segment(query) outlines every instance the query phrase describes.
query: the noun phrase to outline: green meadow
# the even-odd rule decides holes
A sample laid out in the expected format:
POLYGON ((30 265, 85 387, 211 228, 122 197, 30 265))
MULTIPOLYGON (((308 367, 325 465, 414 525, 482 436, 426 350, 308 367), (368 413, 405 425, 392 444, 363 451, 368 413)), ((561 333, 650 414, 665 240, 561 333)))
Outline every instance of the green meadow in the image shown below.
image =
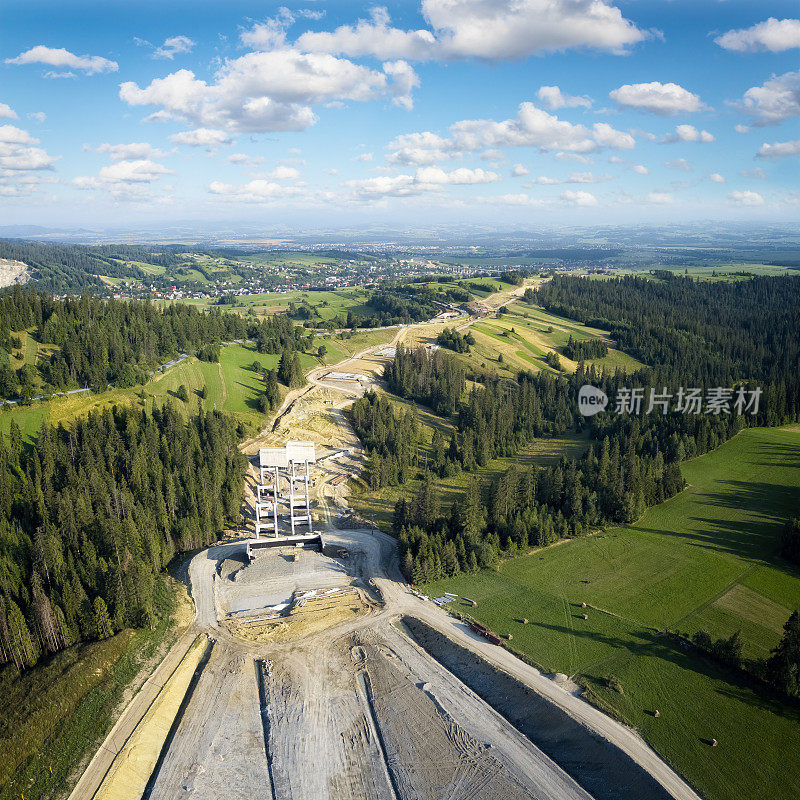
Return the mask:
MULTIPOLYGON (((781 703, 745 676, 727 671, 664 634, 668 630, 691 634, 702 628, 716 638, 742 631, 745 658, 764 658, 775 645, 791 611, 800 607, 800 572, 779 558, 778 540, 783 521, 797 510, 800 481, 800 428, 795 428, 746 430, 711 453, 681 465, 688 486, 681 494, 650 510, 634 525, 612 528, 589 537, 567 541, 504 562, 498 570, 460 576, 427 585, 424 590, 433 597, 448 591, 477 600, 473 615, 499 634, 514 634, 511 647, 547 671, 568 673, 585 686, 596 702, 637 728, 654 748, 710 800, 765 800, 800 797, 800 708, 781 703), (708 746, 712 737, 720 743, 715 749, 708 746)), ((452 610, 467 610, 463 601, 451 605, 452 610)))

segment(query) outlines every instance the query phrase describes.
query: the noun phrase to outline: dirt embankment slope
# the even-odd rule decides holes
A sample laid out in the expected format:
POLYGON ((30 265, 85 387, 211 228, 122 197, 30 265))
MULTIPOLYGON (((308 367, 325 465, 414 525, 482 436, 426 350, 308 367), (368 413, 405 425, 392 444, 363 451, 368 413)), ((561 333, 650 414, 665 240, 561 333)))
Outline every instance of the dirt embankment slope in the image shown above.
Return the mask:
POLYGON ((671 800, 672 795, 629 756, 609 741, 580 723, 560 708, 533 692, 522 683, 506 673, 495 669, 487 662, 416 618, 406 617, 402 620, 416 640, 432 655, 548 755, 598 800, 671 800))

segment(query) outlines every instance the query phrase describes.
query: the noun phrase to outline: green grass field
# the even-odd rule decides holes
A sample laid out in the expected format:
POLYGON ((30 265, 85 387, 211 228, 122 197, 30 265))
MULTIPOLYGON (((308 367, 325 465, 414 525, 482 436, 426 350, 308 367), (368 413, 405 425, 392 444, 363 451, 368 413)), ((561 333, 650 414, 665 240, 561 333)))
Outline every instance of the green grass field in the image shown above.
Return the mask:
POLYGON ((513 648, 548 670, 569 673, 644 735, 652 745, 709 800, 763 800, 800 797, 800 711, 778 703, 764 691, 683 648, 662 633, 667 629, 690 633, 704 627, 714 638, 742 630, 745 657, 763 657, 778 641, 781 627, 793 609, 800 608, 800 573, 778 558, 778 535, 784 520, 796 511, 800 482, 800 429, 748 429, 711 453, 682 465, 689 486, 683 493, 648 511, 635 525, 613 528, 591 537, 569 541, 505 562, 499 570, 443 580, 424 587, 433 596, 448 590, 478 600, 472 614, 500 634, 514 634, 513 648), (711 737, 720 741, 717 749, 707 746, 711 737), (580 603, 588 603, 586 622, 580 603))
MULTIPOLYGON (((276 368, 280 356, 258 354, 253 345, 230 345, 222 348, 219 363, 203 362, 192 356, 162 373, 157 372, 145 386, 126 389, 111 389, 100 394, 82 393, 33 403, 29 406, 7 406, 0 413, 0 432, 7 433, 14 418, 26 438, 34 438, 44 422, 56 425, 92 411, 123 403, 146 404, 148 409, 168 401, 189 412, 195 412, 200 398, 196 391, 205 388, 204 408, 232 412, 244 422, 252 426, 259 426, 265 417, 257 411, 256 402, 264 384, 251 366, 255 360, 268 368, 276 368), (177 389, 184 384, 189 392, 189 400, 185 403, 177 398, 177 389)), ((302 353, 301 361, 304 371, 320 364, 320 359, 302 353)))
POLYGON ((355 313, 367 315, 373 312, 365 305, 371 292, 363 287, 353 287, 327 291, 307 291, 273 292, 238 296, 234 302, 223 306, 218 306, 216 298, 182 300, 178 301, 157 301, 163 304, 174 302, 186 303, 204 309, 216 307, 226 311, 247 314, 254 313, 258 318, 285 312, 290 302, 300 305, 305 302, 313 309, 315 314, 311 321, 321 325, 332 318, 344 314, 351 310, 355 313))
MULTIPOLYGON (((521 301, 515 301, 506 305, 507 313, 484 318, 469 326, 476 341, 470 353, 457 356, 468 367, 478 372, 492 370, 502 377, 514 377, 519 370, 541 370, 555 372, 545 361, 546 354, 553 351, 557 353, 565 370, 572 371, 577 368, 577 364, 566 357, 562 351, 570 336, 579 340, 598 338, 611 343, 608 332, 583 325, 577 321, 550 314, 537 306, 533 306, 521 301)), ((633 371, 643 366, 639 361, 626 353, 610 346, 608 355, 604 358, 586 360, 587 365, 594 365, 597 369, 614 370, 618 368, 633 371)))

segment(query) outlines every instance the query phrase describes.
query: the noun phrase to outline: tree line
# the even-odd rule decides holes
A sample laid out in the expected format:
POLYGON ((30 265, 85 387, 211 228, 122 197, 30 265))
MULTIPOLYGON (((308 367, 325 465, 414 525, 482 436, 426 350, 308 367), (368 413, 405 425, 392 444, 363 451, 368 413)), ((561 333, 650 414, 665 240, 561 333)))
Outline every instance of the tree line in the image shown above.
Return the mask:
POLYGON ((419 423, 412 412, 407 412, 401 416, 395 414, 387 397, 373 392, 368 392, 350 407, 348 414, 357 435, 362 442, 367 456, 362 475, 370 488, 377 489, 386 486, 403 485, 418 462, 418 448, 421 430, 419 423))
POLYGON ((564 347, 564 354, 573 361, 580 361, 603 358, 608 355, 608 346, 603 340, 595 338, 582 340, 577 340, 570 334, 567 344, 564 347))
POLYGON ((741 670, 785 696, 796 698, 800 697, 800 613, 793 611, 784 626, 781 639, 766 659, 744 659, 742 655, 743 643, 740 630, 727 637, 713 639, 708 632, 702 629, 697 631, 691 638, 692 644, 703 653, 720 664, 730 669, 741 670))
POLYGON ((158 248, 122 244, 89 246, 45 243, 19 240, 0 240, 0 258, 21 261, 30 267, 40 289, 57 294, 82 292, 87 290, 98 291, 107 288, 99 276, 146 278, 150 276, 140 268, 126 262, 141 262, 171 268, 181 263, 180 248, 168 246, 158 248))
POLYGON ((677 276, 666 282, 630 276, 602 281, 557 275, 538 289, 537 300, 547 310, 611 332, 619 348, 652 366, 653 379, 696 381, 692 385, 730 386, 741 380, 757 380, 775 383, 791 381, 796 401, 800 355, 800 282, 794 277, 775 276, 728 282, 698 282, 689 277, 677 276))
MULTIPOLYGON (((444 462, 438 470, 473 470, 500 456, 511 456, 533 439, 589 429, 590 445, 585 456, 577 461, 565 459, 555 467, 533 467, 528 475, 506 474, 494 487, 478 487, 479 493, 491 496, 482 523, 469 529, 478 531, 477 539, 459 541, 459 530, 441 519, 416 512, 424 497, 414 498, 407 515, 399 509, 398 526, 406 567, 428 581, 449 573, 447 569, 486 565, 525 546, 546 544, 562 536, 573 536, 606 523, 634 521, 646 508, 679 492, 683 484, 677 463, 716 448, 746 425, 780 425, 798 420, 800 392, 796 370, 776 375, 765 353, 758 353, 752 362, 740 361, 736 378, 765 376, 768 380, 757 415, 660 413, 640 414, 602 414, 584 419, 578 411, 577 394, 581 386, 589 382, 613 397, 626 387, 639 386, 647 398, 650 389, 662 391, 661 381, 680 380, 683 385, 703 385, 706 371, 693 372, 691 359, 682 367, 677 356, 632 374, 600 372, 580 365, 575 375, 520 372, 515 381, 485 374, 472 376, 478 383, 464 396, 463 369, 449 353, 400 349, 385 373, 390 390, 425 404, 453 420, 457 431, 449 446, 440 448, 444 462), (458 558, 443 558, 452 545, 458 558), (499 505, 494 501, 501 496, 515 498, 499 505)), ((800 329, 786 332, 788 350, 795 349, 800 329)), ((668 296, 661 301, 668 306, 672 301, 668 296)), ((776 303, 782 294, 771 293, 776 303)), ((721 342, 721 330, 713 334, 721 342)))
POLYGON ((407 348, 399 345, 394 360, 384 369, 384 376, 390 389, 401 397, 412 399, 430 406, 436 413, 446 416, 454 413, 465 388, 466 373, 464 367, 453 357, 440 351, 432 351, 421 348, 407 348))
POLYGON ((46 392, 88 386, 101 391, 111 382, 123 388, 146 382, 151 371, 161 364, 183 352, 195 352, 204 360, 219 361, 219 342, 254 338, 259 352, 274 353, 307 349, 313 339, 283 315, 257 320, 213 309, 205 312, 186 304, 171 304, 163 308, 147 302, 114 300, 104 301, 90 295, 59 300, 35 289, 17 286, 0 294, 0 395, 9 398, 30 396, 34 391, 37 372, 46 392), (40 357, 36 367, 17 371, 12 368, 8 353, 14 344, 12 333, 31 329, 35 341, 56 346, 50 356, 40 357))
POLYGON ((148 413, 125 405, 90 414, 69 427, 43 427, 35 445, 24 449, 19 428, 12 422, 10 437, 0 440, 0 662, 12 662, 21 669, 33 666, 43 654, 52 653, 77 642, 103 638, 127 626, 151 626, 164 607, 165 593, 160 572, 176 553, 209 545, 227 524, 238 522, 246 462, 236 446, 243 432, 231 416, 202 412, 188 421, 169 403, 148 413))

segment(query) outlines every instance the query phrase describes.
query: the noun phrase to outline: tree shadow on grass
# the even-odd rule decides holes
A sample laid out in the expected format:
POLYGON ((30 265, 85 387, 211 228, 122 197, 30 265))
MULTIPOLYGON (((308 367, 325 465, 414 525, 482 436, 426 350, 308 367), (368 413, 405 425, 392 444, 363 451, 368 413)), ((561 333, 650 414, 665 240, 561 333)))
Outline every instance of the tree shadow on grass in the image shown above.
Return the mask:
POLYGON ((696 495, 698 508, 707 505, 709 512, 714 508, 723 508, 738 512, 746 512, 739 519, 728 520, 717 517, 690 516, 692 527, 679 530, 659 529, 636 526, 631 529, 661 536, 672 536, 709 550, 731 554, 756 563, 766 564, 793 574, 797 573, 779 556, 779 541, 781 529, 784 522, 796 508, 798 491, 796 487, 768 483, 731 480, 717 483, 728 488, 696 495))
MULTIPOLYGON (((682 640, 652 629, 640 628, 631 632, 630 638, 610 635, 595 631, 574 629, 559 625, 530 621, 534 625, 560 633, 593 640, 634 656, 645 656, 669 662, 681 669, 694 672, 714 681, 722 681, 724 686, 713 689, 718 694, 775 714, 794 722, 800 722, 800 706, 791 702, 784 702, 770 689, 741 671, 727 669, 709 659, 682 640)), ((580 673, 597 685, 604 685, 609 676, 602 671, 590 668, 580 673)))
POLYGON ((709 491, 697 497, 703 501, 719 507, 736 509, 760 514, 773 519, 782 519, 795 510, 798 496, 797 486, 792 486, 760 482, 736 480, 717 481, 718 485, 725 488, 718 491, 709 491))

